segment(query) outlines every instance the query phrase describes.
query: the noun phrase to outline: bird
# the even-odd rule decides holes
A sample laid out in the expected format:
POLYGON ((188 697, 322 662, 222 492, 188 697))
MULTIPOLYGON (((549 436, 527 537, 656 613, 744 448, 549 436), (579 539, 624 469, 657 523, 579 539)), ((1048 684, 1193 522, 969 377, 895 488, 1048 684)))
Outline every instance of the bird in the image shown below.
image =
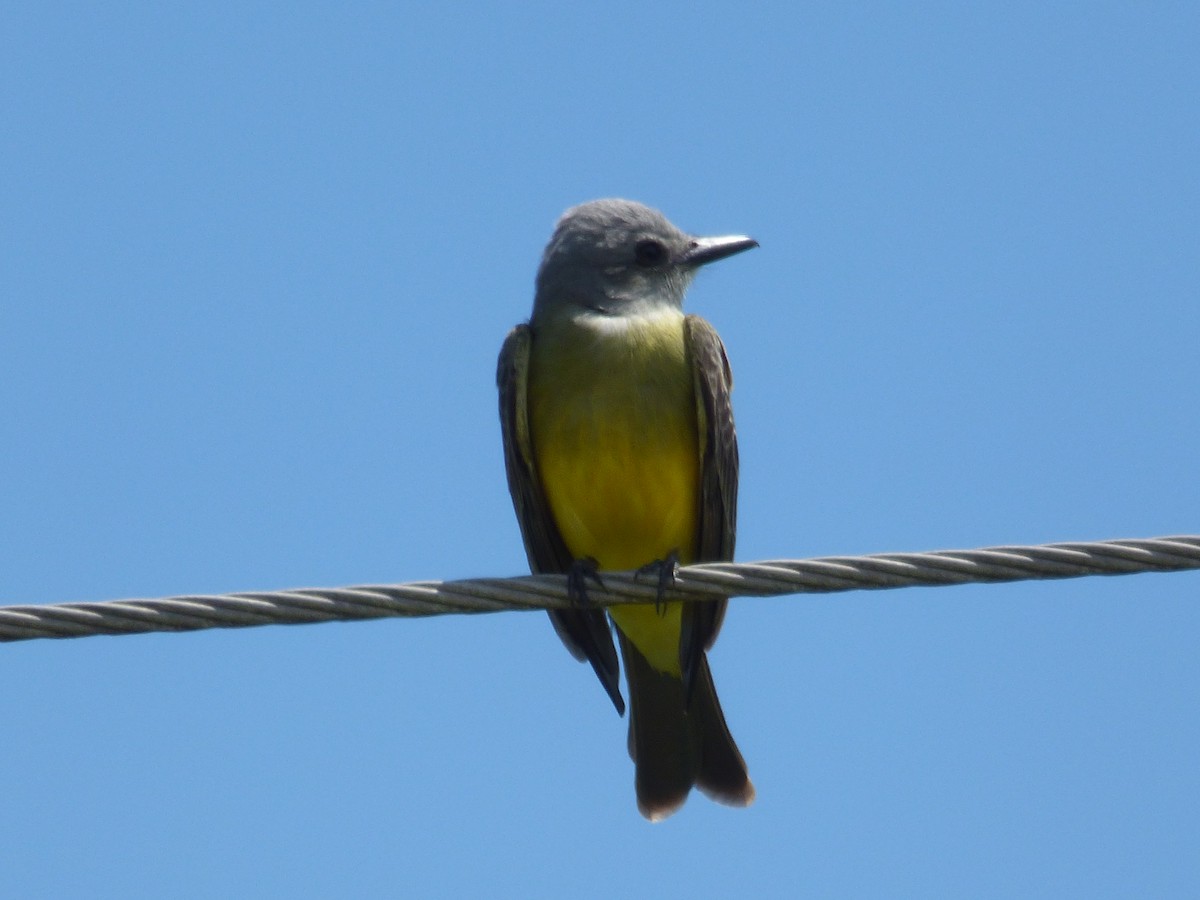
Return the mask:
POLYGON ((727 806, 749 806, 756 793, 718 700, 707 656, 723 621, 727 600, 664 601, 678 564, 733 560, 739 463, 731 401, 732 377, 723 342, 708 321, 682 311, 685 292, 700 267, 759 245, 748 236, 696 237, 679 230, 660 211, 627 199, 601 199, 569 208, 558 220, 537 270, 532 315, 508 333, 497 362, 497 384, 507 480, 531 571, 568 575, 569 607, 548 612, 559 637, 578 660, 589 662, 619 714, 625 714, 613 630, 621 650, 630 697, 628 751, 634 763, 638 811, 654 822, 681 808, 693 786, 727 806), (608 612, 588 600, 586 587, 606 570, 632 570, 657 575, 659 602, 614 606, 608 612))

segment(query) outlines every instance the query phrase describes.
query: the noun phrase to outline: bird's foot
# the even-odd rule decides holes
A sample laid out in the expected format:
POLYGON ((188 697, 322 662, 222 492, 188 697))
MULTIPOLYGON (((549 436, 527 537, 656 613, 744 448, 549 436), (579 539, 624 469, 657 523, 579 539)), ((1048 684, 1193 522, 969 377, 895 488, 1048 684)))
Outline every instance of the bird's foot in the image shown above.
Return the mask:
POLYGON ((674 586, 679 564, 678 550, 671 550, 664 559, 653 561, 639 568, 635 573, 635 578, 645 575, 657 577, 657 593, 655 603, 655 609, 661 616, 665 611, 665 593, 674 586))
POLYGON ((587 593, 587 581, 591 578, 602 590, 606 590, 605 586, 599 575, 598 561, 593 557, 586 557, 573 562, 567 574, 567 582, 568 596, 572 603, 582 606, 590 606, 590 600, 587 593))

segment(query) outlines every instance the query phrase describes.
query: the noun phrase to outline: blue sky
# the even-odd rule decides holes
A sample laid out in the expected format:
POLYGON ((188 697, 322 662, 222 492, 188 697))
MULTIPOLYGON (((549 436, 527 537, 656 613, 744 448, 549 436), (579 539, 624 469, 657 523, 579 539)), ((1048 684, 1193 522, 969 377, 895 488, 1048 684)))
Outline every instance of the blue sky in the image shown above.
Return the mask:
MULTIPOLYGON (((528 315, 537 257, 560 211, 582 200, 617 194, 652 203, 694 233, 750 232, 762 248, 704 271, 688 301, 723 334, 734 367, 742 465, 739 558, 758 559, 1199 532, 1200 230, 1200 16, 1190 4, 524 4, 506 7, 209 3, 196 7, 15 2, 0 11, 0 410, 0 603, 36 603, 522 573, 526 563, 504 483, 493 385, 494 359, 507 328, 528 315)), ((676 817, 652 827, 636 814, 624 729, 589 670, 568 657, 540 613, 10 644, 0 649, 1 895, 33 897, 394 896, 1188 896, 1200 878, 1200 573, 733 602, 712 662, 727 714, 759 791, 751 810, 728 810, 695 795, 676 817)))

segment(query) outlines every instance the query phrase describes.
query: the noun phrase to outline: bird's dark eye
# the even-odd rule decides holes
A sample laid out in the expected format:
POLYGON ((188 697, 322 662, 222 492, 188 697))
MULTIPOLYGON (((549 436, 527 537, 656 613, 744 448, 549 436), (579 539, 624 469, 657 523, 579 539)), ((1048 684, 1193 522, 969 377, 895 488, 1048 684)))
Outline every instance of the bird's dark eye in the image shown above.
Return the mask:
POLYGON ((667 255, 665 247, 658 241, 651 239, 646 239, 638 242, 635 247, 635 259, 638 265, 644 267, 654 267, 665 261, 667 255))

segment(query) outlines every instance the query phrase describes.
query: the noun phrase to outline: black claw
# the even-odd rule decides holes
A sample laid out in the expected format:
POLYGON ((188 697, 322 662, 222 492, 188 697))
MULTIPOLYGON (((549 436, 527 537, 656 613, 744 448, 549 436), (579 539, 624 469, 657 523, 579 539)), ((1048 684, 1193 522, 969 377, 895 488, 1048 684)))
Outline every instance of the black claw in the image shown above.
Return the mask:
POLYGON ((599 574, 598 561, 593 557, 586 557, 573 562, 567 574, 568 597, 572 602, 581 606, 590 606, 590 600, 587 593, 587 582, 590 578, 604 591, 606 588, 599 574))
POLYGON ((671 550, 664 559, 651 561, 637 570, 634 578, 644 575, 654 575, 657 579, 657 593, 655 603, 655 609, 661 616, 665 611, 665 596, 667 591, 674 586, 679 565, 678 550, 671 550))

